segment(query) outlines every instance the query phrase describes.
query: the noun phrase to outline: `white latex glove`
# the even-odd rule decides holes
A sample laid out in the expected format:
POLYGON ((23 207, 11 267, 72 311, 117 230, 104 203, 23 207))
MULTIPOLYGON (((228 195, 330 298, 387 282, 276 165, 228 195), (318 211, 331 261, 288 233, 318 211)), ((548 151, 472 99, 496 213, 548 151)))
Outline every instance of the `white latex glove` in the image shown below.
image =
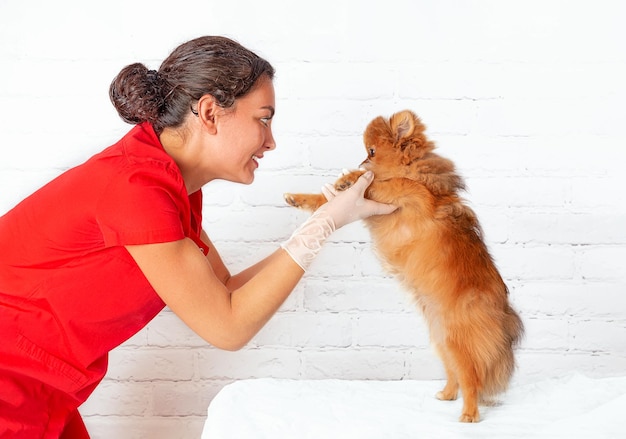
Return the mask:
POLYGON ((329 214, 334 223, 336 230, 349 223, 375 215, 388 214, 396 210, 397 206, 377 202, 364 198, 365 191, 373 181, 374 175, 372 171, 367 171, 349 188, 344 191, 336 191, 332 185, 328 184, 323 187, 322 191, 328 202, 319 208, 317 212, 325 211, 329 214))
POLYGON ((331 184, 321 189, 328 201, 314 212, 309 219, 302 224, 281 246, 304 271, 308 269, 311 263, 319 252, 327 237, 337 229, 351 222, 374 215, 387 214, 396 210, 396 206, 376 202, 364 198, 364 192, 373 180, 373 173, 368 171, 357 180, 352 187, 338 193, 331 184))

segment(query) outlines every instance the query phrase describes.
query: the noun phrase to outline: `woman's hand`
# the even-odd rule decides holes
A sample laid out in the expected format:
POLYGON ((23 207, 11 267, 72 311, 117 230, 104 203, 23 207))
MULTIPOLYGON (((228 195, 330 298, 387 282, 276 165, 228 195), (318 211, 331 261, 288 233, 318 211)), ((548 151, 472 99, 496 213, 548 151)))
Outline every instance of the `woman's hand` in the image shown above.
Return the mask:
POLYGON ((351 222, 366 218, 375 215, 389 214, 396 210, 397 206, 377 202, 364 198, 364 194, 366 190, 372 182, 374 178, 373 172, 367 171, 360 176, 353 185, 344 191, 336 191, 332 185, 326 185, 321 189, 328 202, 318 209, 320 211, 324 210, 330 215, 334 222, 335 230, 351 222))

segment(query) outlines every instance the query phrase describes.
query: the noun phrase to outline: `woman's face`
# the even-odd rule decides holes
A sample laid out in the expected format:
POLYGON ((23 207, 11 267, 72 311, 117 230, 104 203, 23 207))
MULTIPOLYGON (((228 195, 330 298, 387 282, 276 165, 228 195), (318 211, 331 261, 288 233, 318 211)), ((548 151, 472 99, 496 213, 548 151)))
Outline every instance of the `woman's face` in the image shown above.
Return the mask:
POLYGON ((216 153, 219 157, 221 179, 247 184, 253 183, 254 173, 259 165, 259 160, 263 158, 264 152, 275 149, 275 143, 271 128, 271 123, 275 110, 275 97, 273 83, 269 78, 262 77, 252 90, 245 96, 237 99, 234 108, 222 113, 216 120, 217 133, 220 139, 216 153))

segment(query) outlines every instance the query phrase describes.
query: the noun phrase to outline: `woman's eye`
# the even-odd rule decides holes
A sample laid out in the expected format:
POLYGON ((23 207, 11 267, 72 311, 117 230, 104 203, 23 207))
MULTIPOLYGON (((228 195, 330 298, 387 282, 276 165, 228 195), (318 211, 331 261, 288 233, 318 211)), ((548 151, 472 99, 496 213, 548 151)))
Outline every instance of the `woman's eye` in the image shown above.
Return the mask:
POLYGON ((269 125, 271 118, 267 117, 269 118, 261 118, 260 120, 261 122, 264 126, 269 127, 269 125))

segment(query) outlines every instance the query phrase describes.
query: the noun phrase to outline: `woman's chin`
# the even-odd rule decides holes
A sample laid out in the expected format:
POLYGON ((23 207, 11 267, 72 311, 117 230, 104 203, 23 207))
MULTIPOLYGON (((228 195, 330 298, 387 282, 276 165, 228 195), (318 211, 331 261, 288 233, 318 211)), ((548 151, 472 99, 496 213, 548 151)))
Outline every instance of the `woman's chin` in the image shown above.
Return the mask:
POLYGON ((250 173, 249 175, 243 175, 239 177, 231 179, 229 180, 232 182, 248 185, 252 184, 254 181, 255 177, 254 173, 250 173))

